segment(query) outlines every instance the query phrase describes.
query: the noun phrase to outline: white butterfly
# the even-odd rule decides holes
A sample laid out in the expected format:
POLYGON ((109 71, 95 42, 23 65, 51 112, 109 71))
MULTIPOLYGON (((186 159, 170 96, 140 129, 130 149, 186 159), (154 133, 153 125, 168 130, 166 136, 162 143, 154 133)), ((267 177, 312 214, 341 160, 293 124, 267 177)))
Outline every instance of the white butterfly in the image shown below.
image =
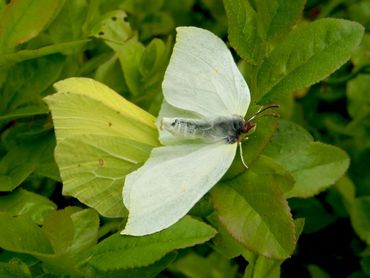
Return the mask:
POLYGON ((123 198, 124 204, 129 211, 128 221, 124 230, 120 233, 130 235, 146 235, 165 229, 179 220, 217 183, 229 168, 235 156, 237 145, 245 134, 255 126, 253 122, 244 120, 250 101, 250 93, 247 85, 237 67, 229 50, 222 40, 209 31, 193 27, 178 27, 177 32, 177 39, 170 62, 165 74, 163 85, 164 100, 159 116, 160 141, 164 146, 153 149, 150 157, 142 167, 127 176, 123 190, 123 198))

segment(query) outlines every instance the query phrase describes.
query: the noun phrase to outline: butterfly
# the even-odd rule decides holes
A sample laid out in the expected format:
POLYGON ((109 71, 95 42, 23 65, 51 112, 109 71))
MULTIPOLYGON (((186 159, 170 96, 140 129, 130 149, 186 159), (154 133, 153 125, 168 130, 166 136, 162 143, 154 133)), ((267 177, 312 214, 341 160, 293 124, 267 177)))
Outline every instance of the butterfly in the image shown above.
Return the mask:
POLYGON ((223 41, 211 32, 200 28, 192 27, 178 27, 175 46, 162 84, 164 99, 158 117, 159 140, 164 145, 153 149, 149 158, 142 167, 126 176, 123 191, 123 202, 129 213, 127 223, 121 234, 140 236, 154 233, 169 227, 183 217, 222 177, 231 165, 241 141, 255 126, 254 119, 261 113, 267 109, 276 106, 269 106, 259 110, 251 119, 243 120, 250 103, 250 94, 248 86, 237 67, 229 50, 223 41))

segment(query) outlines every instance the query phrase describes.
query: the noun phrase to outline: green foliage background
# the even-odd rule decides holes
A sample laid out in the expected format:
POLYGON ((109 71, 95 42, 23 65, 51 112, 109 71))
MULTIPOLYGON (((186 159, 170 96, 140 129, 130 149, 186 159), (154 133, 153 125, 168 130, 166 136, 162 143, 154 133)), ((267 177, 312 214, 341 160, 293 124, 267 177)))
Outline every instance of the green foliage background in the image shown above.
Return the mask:
POLYGON ((194 277, 370 277, 370 112, 369 92, 370 82, 370 3, 366 0, 294 0, 289 1, 225 0, 104 0, 0 0, 0 248, 0 277, 194 277), (120 195, 125 175, 137 167, 110 157, 101 162, 99 150, 106 148, 117 154, 133 155, 144 162, 152 147, 158 145, 154 122, 162 100, 161 85, 174 42, 176 26, 190 25, 209 29, 228 43, 252 92, 252 103, 247 115, 253 114, 260 104, 275 102, 280 104, 281 120, 264 119, 260 121, 256 132, 245 145, 245 158, 251 168, 246 172, 238 158, 220 183, 191 210, 190 214, 168 229, 156 234, 143 237, 120 236, 117 232, 123 228, 127 213, 122 204, 120 195), (83 79, 69 79, 53 87, 53 83, 70 77, 88 77, 107 85, 130 102, 124 101, 106 87, 83 79), (86 175, 101 166, 96 179, 86 181, 86 175), (89 86, 96 88, 95 100, 84 94, 89 86), (77 116, 82 119, 80 123, 68 123, 68 119, 77 116), (116 129, 100 124, 107 118, 116 129), (114 109, 120 110, 122 114, 113 116, 114 109), (115 181, 107 184, 107 177, 115 181))

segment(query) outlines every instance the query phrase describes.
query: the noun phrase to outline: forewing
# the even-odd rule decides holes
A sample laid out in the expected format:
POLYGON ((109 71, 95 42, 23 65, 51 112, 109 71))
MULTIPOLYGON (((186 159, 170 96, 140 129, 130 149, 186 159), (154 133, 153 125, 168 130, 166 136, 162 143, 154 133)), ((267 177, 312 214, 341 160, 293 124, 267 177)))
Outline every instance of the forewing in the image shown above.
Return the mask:
POLYGON ((205 195, 217 182, 224 174, 230 166, 235 155, 237 144, 231 144, 217 143, 215 144, 200 144, 169 146, 161 147, 153 149, 150 157, 143 167, 132 173, 126 177, 123 193, 123 197, 124 203, 129 212, 128 220, 125 229, 120 233, 137 236, 150 234, 164 229, 175 223, 187 213, 201 197, 205 195))
POLYGON ((194 27, 179 27, 177 30, 177 39, 170 62, 165 74, 163 85, 163 91, 166 101, 171 105, 179 108, 197 113, 207 118, 213 118, 217 116, 245 115, 249 105, 250 99, 250 95, 248 87, 237 67, 229 50, 222 40, 209 31, 194 27))

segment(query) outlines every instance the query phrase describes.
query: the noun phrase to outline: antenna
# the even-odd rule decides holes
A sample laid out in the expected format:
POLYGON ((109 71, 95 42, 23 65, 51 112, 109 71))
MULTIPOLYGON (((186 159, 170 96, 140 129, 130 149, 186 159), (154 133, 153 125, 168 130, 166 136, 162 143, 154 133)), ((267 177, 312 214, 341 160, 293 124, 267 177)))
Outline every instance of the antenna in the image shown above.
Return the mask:
POLYGON ((272 104, 264 107, 262 106, 252 117, 247 120, 248 122, 261 117, 264 116, 268 116, 279 117, 279 114, 275 112, 268 113, 264 113, 263 115, 263 112, 269 109, 277 108, 280 106, 277 104, 272 104))
POLYGON ((241 141, 238 142, 239 148, 240 156, 242 163, 246 168, 247 170, 248 168, 248 167, 244 160, 243 155, 242 146, 241 141))

